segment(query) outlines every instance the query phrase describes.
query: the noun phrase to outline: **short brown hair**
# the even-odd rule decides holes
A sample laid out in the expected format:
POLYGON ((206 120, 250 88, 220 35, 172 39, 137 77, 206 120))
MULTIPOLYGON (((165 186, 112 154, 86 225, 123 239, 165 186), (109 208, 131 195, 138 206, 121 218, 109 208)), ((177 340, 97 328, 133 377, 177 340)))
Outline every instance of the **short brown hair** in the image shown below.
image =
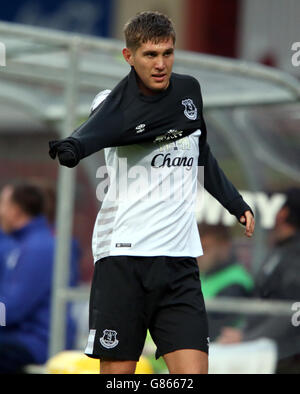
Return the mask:
POLYGON ((35 217, 40 215, 44 213, 44 202, 45 202, 43 194, 39 187, 35 186, 34 184, 28 183, 21 183, 23 184, 12 185, 12 191, 11 200, 21 208, 23 212, 31 216, 31 217, 35 217))
POLYGON ((157 12, 148 11, 139 13, 128 21, 124 27, 124 31, 126 43, 127 48, 134 50, 138 49, 140 45, 149 41, 156 43, 160 42, 167 39, 171 37, 175 45, 176 39, 176 35, 173 23, 167 16, 161 13, 157 12))

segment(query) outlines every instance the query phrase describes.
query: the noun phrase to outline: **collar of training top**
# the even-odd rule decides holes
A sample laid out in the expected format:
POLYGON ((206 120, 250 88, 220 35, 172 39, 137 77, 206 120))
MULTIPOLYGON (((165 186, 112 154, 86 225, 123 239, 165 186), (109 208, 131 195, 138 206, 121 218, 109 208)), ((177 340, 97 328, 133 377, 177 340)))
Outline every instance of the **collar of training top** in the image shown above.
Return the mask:
POLYGON ((172 91, 173 83, 172 78, 172 74, 171 76, 169 85, 167 89, 160 91, 156 92, 156 94, 151 96, 147 96, 142 93, 138 85, 138 81, 139 77, 136 71, 132 65, 130 72, 128 76, 128 86, 132 93, 140 99, 147 102, 153 102, 158 101, 165 97, 166 96, 172 91))

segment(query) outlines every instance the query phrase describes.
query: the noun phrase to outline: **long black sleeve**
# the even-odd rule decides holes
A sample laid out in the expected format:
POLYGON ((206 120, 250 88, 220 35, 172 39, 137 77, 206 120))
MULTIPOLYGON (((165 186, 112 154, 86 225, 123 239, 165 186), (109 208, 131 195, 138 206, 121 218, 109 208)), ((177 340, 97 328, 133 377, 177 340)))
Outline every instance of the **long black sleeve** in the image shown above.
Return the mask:
POLYGON ((49 154, 53 160, 58 156, 61 164, 70 167, 74 167, 83 159, 105 148, 132 145, 151 142, 155 143, 164 139, 168 140, 170 136, 175 139, 189 135, 201 127, 201 120, 198 114, 198 110, 201 106, 201 93, 199 96, 199 84, 195 78, 172 73, 169 86, 166 90, 158 92, 153 96, 142 96, 140 92, 134 67, 131 72, 113 89, 104 101, 102 106, 98 107, 87 120, 72 133, 70 137, 57 141, 49 141, 49 154), (139 128, 142 124, 144 128, 142 132, 139 128))
POLYGON ((233 184, 228 179, 222 170, 219 166, 217 161, 213 155, 207 140, 207 129, 205 120, 203 114, 203 102, 201 88, 199 84, 200 98, 200 103, 201 135, 199 142, 199 154, 198 167, 204 167, 204 187, 213 197, 219 201, 221 205, 225 208, 240 221, 241 216, 248 210, 253 212, 243 199, 233 184))
POLYGON ((233 215, 239 220, 246 210, 252 211, 248 204, 243 199, 233 184, 228 179, 222 170, 219 166, 217 161, 211 151, 209 144, 207 142, 202 146, 200 144, 200 152, 198 166, 204 166, 204 188, 215 198, 233 215))

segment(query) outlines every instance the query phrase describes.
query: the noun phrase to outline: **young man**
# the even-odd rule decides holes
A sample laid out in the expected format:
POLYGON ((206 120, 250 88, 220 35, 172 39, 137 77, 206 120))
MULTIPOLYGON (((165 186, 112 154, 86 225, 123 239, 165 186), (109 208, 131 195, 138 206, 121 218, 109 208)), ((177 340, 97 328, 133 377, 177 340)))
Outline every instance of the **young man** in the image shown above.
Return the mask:
POLYGON ((208 333, 206 313, 199 278, 199 271, 196 259, 202 252, 194 211, 197 189, 198 166, 205 166, 205 188, 246 226, 246 235, 250 237, 254 230, 254 221, 251 210, 220 169, 206 142, 206 129, 202 114, 202 98, 199 84, 194 78, 172 73, 174 60, 175 32, 171 21, 164 15, 154 12, 144 12, 134 17, 125 26, 126 47, 122 54, 131 67, 131 72, 112 92, 106 91, 99 94, 94 101, 90 119, 65 140, 50 142, 50 155, 53 159, 58 155, 60 163, 72 168, 83 158, 103 148, 111 182, 96 221, 93 238, 93 248, 95 268, 90 301, 90 333, 85 353, 91 357, 100 358, 100 373, 133 373, 142 351, 148 328, 157 347, 156 358, 163 356, 170 373, 208 373, 208 333), (138 192, 124 193, 124 178, 132 187, 137 168, 145 170, 142 177, 145 183, 138 192), (183 193, 181 198, 172 198, 167 194, 173 186, 172 197, 179 191, 183 193), (126 159, 126 168, 118 164, 126 159))

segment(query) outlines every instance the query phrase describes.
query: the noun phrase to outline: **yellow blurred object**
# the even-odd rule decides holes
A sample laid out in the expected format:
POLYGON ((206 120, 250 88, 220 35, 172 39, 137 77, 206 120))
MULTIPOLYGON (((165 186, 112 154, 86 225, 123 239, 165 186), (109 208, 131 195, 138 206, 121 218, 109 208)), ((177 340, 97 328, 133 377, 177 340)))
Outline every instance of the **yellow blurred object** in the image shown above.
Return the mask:
MULTIPOLYGON (((100 369, 100 363, 98 359, 93 359, 88 357, 81 352, 77 351, 65 351, 58 354, 49 360, 46 365, 46 373, 53 374, 99 374, 100 369)), ((141 356, 136 368, 136 374, 153 374, 154 372, 150 362, 143 356, 141 356)))
POLYGON ((150 362, 146 357, 142 356, 141 355, 139 362, 137 363, 136 370, 135 374, 153 374, 154 372, 154 371, 150 362))

